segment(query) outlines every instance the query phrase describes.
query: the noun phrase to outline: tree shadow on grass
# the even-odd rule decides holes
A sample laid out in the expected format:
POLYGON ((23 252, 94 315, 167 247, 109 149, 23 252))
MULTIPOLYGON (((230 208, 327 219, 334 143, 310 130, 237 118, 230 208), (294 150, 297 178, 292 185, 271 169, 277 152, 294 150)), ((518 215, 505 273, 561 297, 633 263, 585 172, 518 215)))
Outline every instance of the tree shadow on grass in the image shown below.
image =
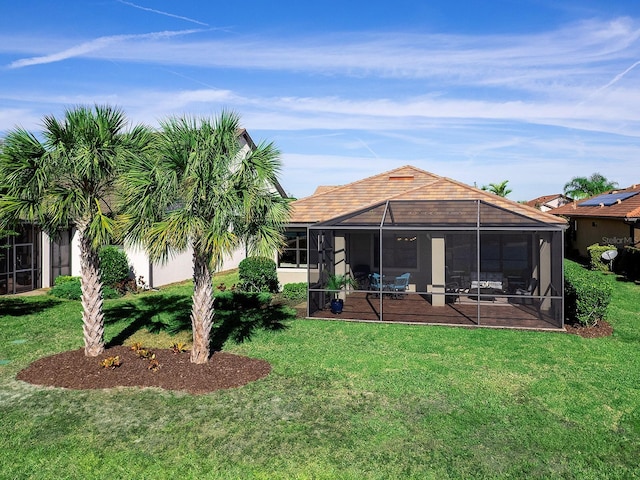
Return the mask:
POLYGON ((191 297, 176 295, 139 296, 133 301, 126 302, 104 307, 105 323, 116 323, 129 319, 130 323, 107 343, 107 347, 122 345, 125 340, 141 329, 145 329, 153 333, 166 332, 172 335, 191 328, 190 316, 191 306, 191 297))
POLYGON ((216 312, 214 320, 214 328, 212 333, 210 347, 215 351, 221 350, 226 342, 230 340, 239 343, 250 340, 255 332, 259 330, 276 331, 281 331, 288 328, 286 322, 295 319, 295 310, 283 305, 270 304, 271 296, 267 294, 240 292, 235 291, 219 295, 216 299, 216 312))
POLYGON ((28 299, 16 297, 0 297, 0 316, 5 315, 17 317, 39 313, 56 306, 63 302, 55 298, 37 299, 32 298, 28 299))
MULTIPOLYGON (((285 321, 295 319, 295 310, 285 306, 269 304, 269 295, 233 291, 225 292, 217 296, 214 304, 215 310, 214 324, 211 335, 211 349, 220 351, 225 343, 230 340, 239 343, 250 340, 256 330, 278 331, 286 329, 285 321)), ((190 296, 172 295, 139 296, 134 300, 105 307, 105 323, 116 323, 129 320, 128 325, 108 342, 107 347, 120 345, 139 330, 145 329, 152 333, 164 332, 173 335, 183 331, 191 331, 191 312, 192 300, 190 296)))

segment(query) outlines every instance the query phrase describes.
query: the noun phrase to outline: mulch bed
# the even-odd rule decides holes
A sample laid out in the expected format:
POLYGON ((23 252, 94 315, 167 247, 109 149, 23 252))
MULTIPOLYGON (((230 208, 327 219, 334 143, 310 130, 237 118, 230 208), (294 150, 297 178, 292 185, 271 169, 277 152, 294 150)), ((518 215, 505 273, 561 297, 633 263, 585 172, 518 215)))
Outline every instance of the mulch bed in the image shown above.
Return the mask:
POLYGON ((613 333, 613 328, 608 322, 604 321, 600 321, 594 326, 584 326, 578 323, 572 324, 565 324, 565 328, 568 333, 578 335, 584 338, 596 338, 608 336, 613 333))
POLYGON ((190 363, 190 352, 176 353, 169 349, 152 349, 159 366, 156 372, 149 369, 150 361, 138 357, 130 347, 116 346, 105 350, 99 357, 86 357, 83 349, 68 351, 39 359, 17 374, 18 379, 32 384, 75 389, 101 389, 119 387, 157 387, 168 390, 183 391, 193 394, 205 394, 216 390, 238 387, 267 376, 271 370, 270 364, 266 361, 223 352, 215 352, 207 364, 196 364, 190 363), (105 358, 119 356, 121 365, 112 369, 100 365, 105 358))

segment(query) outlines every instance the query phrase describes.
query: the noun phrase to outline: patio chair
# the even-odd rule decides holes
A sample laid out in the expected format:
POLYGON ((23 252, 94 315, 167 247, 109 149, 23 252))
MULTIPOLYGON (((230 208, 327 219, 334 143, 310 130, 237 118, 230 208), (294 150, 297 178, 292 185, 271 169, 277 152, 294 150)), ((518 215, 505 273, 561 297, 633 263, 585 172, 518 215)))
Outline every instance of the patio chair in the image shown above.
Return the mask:
POLYGON ((391 291, 393 298, 403 298, 406 294, 405 292, 407 291, 409 283, 410 275, 409 273, 405 273, 396 277, 393 284, 389 284, 387 289, 391 291))
POLYGON ((380 274, 376 273, 373 273, 369 275, 369 290, 373 290, 377 292, 373 294, 379 297, 379 293, 381 289, 382 284, 381 283, 381 278, 380 274))

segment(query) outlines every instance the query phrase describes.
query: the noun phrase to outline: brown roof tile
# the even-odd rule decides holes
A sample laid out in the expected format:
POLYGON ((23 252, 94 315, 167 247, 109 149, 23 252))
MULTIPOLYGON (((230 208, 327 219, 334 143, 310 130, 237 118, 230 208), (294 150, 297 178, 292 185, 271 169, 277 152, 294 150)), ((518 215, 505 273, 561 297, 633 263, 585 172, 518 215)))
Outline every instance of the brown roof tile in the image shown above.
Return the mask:
POLYGON ((563 194, 553 194, 541 196, 526 202, 526 204, 530 206, 535 207, 546 204, 558 198, 562 198, 566 201, 571 200, 563 194))
POLYGON ((292 203, 291 223, 314 223, 326 220, 365 208, 386 200, 483 200, 489 203, 543 222, 555 224, 565 224, 564 220, 536 209, 450 179, 433 174, 412 166, 406 166, 327 190, 318 190, 311 196, 300 199, 292 203))

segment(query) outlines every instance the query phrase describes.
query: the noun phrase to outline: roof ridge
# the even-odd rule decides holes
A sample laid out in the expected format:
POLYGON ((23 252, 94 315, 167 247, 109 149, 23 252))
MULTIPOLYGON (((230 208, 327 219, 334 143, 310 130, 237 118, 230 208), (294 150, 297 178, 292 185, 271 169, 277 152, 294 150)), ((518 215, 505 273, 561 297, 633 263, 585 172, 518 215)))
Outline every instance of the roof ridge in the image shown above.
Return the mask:
POLYGON ((410 165, 405 165, 397 168, 367 177, 345 184, 334 186, 330 189, 319 193, 314 193, 298 200, 299 201, 311 198, 316 198, 321 197, 330 193, 336 193, 336 190, 339 190, 351 187, 365 182, 374 180, 374 179, 386 176, 392 176, 393 173, 404 169, 409 169, 424 174, 438 178, 444 178, 437 175, 410 165))
POLYGON ((536 215, 541 215, 552 221, 557 222, 558 217, 542 211, 532 206, 512 200, 506 197, 503 197, 479 188, 471 186, 462 182, 447 177, 443 177, 447 180, 464 188, 466 188, 479 194, 491 201, 500 200, 522 208, 526 211, 536 215))
POLYGON ((409 189, 405 190, 387 198, 387 200, 392 200, 400 196, 402 196, 417 190, 419 190, 433 184, 438 182, 444 179, 444 177, 439 177, 434 179, 430 182, 425 184, 415 186, 409 189))

